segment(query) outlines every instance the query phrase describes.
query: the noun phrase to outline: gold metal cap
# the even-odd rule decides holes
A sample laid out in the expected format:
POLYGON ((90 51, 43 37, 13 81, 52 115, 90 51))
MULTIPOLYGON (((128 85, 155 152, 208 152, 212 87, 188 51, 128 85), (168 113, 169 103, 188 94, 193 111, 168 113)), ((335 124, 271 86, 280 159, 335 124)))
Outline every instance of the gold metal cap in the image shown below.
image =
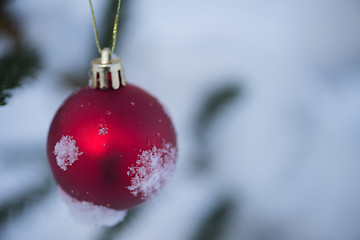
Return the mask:
POLYGON ((126 82, 125 78, 121 59, 117 58, 111 59, 111 53, 109 48, 104 48, 101 54, 101 58, 97 58, 92 60, 91 64, 90 77, 90 84, 91 88, 96 89, 96 88, 105 89, 111 88, 116 89, 126 86, 126 82))

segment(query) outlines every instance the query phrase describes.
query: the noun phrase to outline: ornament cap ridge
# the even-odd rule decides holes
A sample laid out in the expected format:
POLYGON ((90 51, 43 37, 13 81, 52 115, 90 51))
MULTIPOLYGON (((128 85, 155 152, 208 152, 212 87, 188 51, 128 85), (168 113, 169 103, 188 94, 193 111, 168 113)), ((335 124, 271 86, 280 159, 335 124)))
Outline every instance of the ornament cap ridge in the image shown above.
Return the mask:
POLYGON ((94 89, 99 88, 104 90, 110 88, 117 89, 121 87, 126 87, 126 82, 124 74, 122 62, 120 58, 112 58, 111 52, 109 48, 103 48, 100 58, 93 59, 91 62, 90 77, 90 86, 94 89))

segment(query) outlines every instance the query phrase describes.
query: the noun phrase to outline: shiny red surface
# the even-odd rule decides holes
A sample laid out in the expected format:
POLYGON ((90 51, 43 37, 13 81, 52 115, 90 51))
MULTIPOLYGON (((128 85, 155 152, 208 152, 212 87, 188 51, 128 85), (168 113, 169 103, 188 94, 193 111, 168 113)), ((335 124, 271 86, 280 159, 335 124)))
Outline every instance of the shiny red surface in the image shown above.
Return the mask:
POLYGON ((85 201, 115 209, 128 209, 136 206, 146 201, 139 196, 135 197, 127 188, 130 184, 130 178, 127 174, 129 166, 135 164, 138 156, 143 150, 149 150, 154 146, 161 147, 164 142, 169 143, 176 147, 176 135, 171 121, 158 101, 152 96, 140 88, 128 84, 125 88, 121 88, 117 90, 104 90, 84 88, 71 95, 60 108, 53 119, 48 136, 47 149, 48 160, 54 177, 63 190, 71 196, 81 201, 85 201), (65 172, 57 164, 54 149, 56 143, 60 140, 62 136, 72 136, 75 141, 79 151, 83 153, 65 172), (106 125, 107 131, 106 135, 99 134, 99 127, 106 125))

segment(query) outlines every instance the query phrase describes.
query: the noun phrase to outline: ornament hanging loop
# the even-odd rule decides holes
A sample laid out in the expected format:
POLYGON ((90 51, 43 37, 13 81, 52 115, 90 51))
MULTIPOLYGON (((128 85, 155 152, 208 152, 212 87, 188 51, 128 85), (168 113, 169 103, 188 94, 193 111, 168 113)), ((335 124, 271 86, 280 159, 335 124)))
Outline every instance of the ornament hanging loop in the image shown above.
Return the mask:
POLYGON ((113 30, 113 37, 112 45, 111 49, 107 48, 101 49, 100 45, 93 7, 91 0, 89 0, 91 11, 96 43, 98 50, 102 57, 92 60, 91 64, 90 75, 90 86, 94 89, 98 88, 106 90, 110 88, 115 89, 126 86, 126 82, 125 78, 121 59, 117 58, 112 58, 112 53, 114 52, 116 41, 118 25, 118 20, 121 2, 121 0, 118 0, 117 12, 116 15, 113 30))
POLYGON ((101 57, 96 59, 92 60, 91 64, 90 77, 90 86, 94 89, 99 88, 104 90, 109 88, 116 89, 126 86, 126 82, 124 74, 122 62, 120 58, 112 58, 111 51, 109 48, 104 48, 101 53, 101 57))
POLYGON ((101 57, 101 64, 106 64, 110 63, 111 55, 109 48, 104 48, 106 49, 102 50, 101 57))

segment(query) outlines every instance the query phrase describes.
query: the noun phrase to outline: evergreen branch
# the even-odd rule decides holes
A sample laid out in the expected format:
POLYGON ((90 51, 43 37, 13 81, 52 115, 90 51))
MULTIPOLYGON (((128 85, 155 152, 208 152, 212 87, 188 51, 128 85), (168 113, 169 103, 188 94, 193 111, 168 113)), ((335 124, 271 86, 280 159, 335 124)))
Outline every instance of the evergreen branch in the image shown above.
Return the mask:
POLYGON ((25 210, 31 208, 29 207, 39 202, 39 200, 43 198, 47 194, 51 191, 50 190, 54 187, 54 185, 50 179, 49 177, 48 179, 44 181, 44 183, 29 190, 22 194, 22 196, 16 198, 6 204, 4 204, 0 205, 0 232, 4 227, 5 223, 7 223, 10 218, 13 218, 22 214, 25 210))
POLYGON ((194 131, 198 137, 198 141, 197 154, 193 162, 194 164, 194 169, 197 171, 201 170, 202 171, 207 170, 212 163, 212 150, 211 150, 207 140, 208 135, 205 134, 211 129, 211 126, 216 117, 220 115, 223 109, 231 103, 237 98, 242 96, 243 91, 242 87, 237 84, 231 84, 225 85, 224 86, 211 95, 206 99, 204 104, 196 118, 194 131))
POLYGON ((22 85, 25 79, 35 76, 40 67, 40 58, 37 52, 33 49, 26 48, 22 47, 9 54, 4 55, 0 60, 0 105, 6 105, 6 99, 11 96, 9 91, 22 85))
POLYGON ((243 90, 241 86, 237 85, 229 84, 231 85, 226 85, 213 94, 206 100, 201 112, 200 113, 197 118, 196 125, 196 130, 200 137, 202 137, 203 133, 207 131, 210 125, 215 118, 220 113, 222 109, 242 94, 243 90))
POLYGON ((218 205, 208 216, 202 223, 198 230, 192 239, 195 240, 220 240, 224 238, 224 234, 226 231, 227 224, 229 221, 235 205, 232 201, 228 199, 223 199, 218 205))

